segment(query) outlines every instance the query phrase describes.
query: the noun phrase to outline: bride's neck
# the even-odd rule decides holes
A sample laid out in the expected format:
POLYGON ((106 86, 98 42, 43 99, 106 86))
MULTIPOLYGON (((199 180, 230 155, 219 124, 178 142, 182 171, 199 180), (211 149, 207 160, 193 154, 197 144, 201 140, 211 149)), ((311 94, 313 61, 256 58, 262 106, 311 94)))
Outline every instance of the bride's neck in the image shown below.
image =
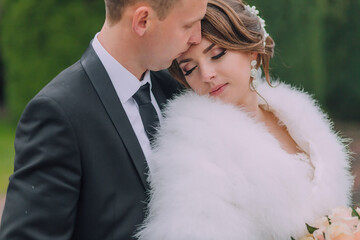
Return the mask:
POLYGON ((245 100, 243 104, 240 104, 240 106, 243 106, 246 110, 248 112, 258 121, 261 122, 265 122, 267 118, 266 110, 265 110, 261 107, 260 106, 258 102, 258 98, 257 94, 252 92, 245 100))
POLYGON ((252 113, 255 119, 259 122, 263 122, 265 123, 268 119, 268 115, 267 111, 263 109, 260 105, 257 104, 256 107, 257 108, 253 110, 252 113))

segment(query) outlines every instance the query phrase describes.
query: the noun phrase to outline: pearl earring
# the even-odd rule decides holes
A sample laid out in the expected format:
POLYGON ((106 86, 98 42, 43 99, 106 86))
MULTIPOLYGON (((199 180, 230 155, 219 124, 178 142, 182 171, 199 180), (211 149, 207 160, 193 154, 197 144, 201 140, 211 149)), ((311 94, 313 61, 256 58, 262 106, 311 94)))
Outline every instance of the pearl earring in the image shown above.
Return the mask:
POLYGON ((256 60, 252 60, 251 63, 251 69, 250 76, 252 79, 251 83, 250 84, 250 89, 254 91, 257 89, 258 83, 256 78, 258 74, 258 70, 254 67, 257 65, 257 61, 256 60))
POLYGON ((258 71, 255 67, 257 65, 257 61, 256 60, 252 60, 251 63, 251 69, 250 76, 254 79, 256 78, 258 71))

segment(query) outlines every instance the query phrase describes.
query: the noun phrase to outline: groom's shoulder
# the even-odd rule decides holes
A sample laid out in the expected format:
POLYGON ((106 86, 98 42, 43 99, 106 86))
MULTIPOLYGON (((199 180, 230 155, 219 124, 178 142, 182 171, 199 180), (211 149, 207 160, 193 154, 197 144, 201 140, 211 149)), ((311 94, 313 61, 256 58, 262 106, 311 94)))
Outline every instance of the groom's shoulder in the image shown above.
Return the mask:
POLYGON ((177 86, 178 83, 177 82, 170 74, 168 70, 164 69, 166 70, 155 71, 151 71, 150 76, 151 74, 151 79, 152 81, 156 81, 163 86, 177 86))
POLYGON ((88 68, 95 64, 98 64, 98 62, 93 49, 90 44, 89 46, 80 59, 56 75, 38 94, 44 94, 53 96, 57 93, 61 93, 61 95, 66 97, 67 93, 71 92, 76 94, 76 92, 87 88, 92 86, 90 82, 83 63, 85 61, 93 63, 88 68))
POLYGON ((169 70, 163 70, 159 71, 151 71, 151 81, 156 83, 163 91, 167 97, 168 98, 169 98, 174 94, 178 93, 183 90, 184 87, 177 81, 174 79, 168 71, 169 70))
POLYGON ((79 60, 73 64, 62 71, 49 82, 52 84, 58 84, 63 85, 64 83, 69 84, 75 84, 79 82, 81 80, 86 79, 88 78, 86 74, 85 70, 82 64, 81 65, 81 60, 79 60))
POLYGON ((96 96, 94 89, 86 74, 86 73, 80 61, 80 60, 73 64, 62 71, 56 76, 45 86, 38 92, 30 102, 36 102, 40 99, 52 102, 56 102, 62 108, 66 111, 72 111, 81 108, 86 107, 87 103, 92 96, 96 96))
POLYGON ((87 80, 86 82, 87 77, 85 72, 79 60, 75 63, 62 71, 49 82, 39 93, 39 95, 45 94, 46 95, 55 96, 57 92, 63 95, 69 92, 75 92, 86 86, 87 80))

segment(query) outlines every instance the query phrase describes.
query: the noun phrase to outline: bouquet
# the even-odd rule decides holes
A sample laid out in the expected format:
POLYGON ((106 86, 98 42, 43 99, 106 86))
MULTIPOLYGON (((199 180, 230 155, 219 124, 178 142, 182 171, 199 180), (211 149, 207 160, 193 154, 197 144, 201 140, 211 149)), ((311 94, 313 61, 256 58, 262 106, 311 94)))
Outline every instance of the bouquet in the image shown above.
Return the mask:
MULTIPOLYGON (((356 209, 348 207, 340 207, 332 210, 331 215, 326 216, 317 220, 312 226, 306 224, 308 232, 309 233, 298 240, 360 240, 360 208, 356 208, 356 209)), ((292 236, 291 240, 295 240, 292 236)))

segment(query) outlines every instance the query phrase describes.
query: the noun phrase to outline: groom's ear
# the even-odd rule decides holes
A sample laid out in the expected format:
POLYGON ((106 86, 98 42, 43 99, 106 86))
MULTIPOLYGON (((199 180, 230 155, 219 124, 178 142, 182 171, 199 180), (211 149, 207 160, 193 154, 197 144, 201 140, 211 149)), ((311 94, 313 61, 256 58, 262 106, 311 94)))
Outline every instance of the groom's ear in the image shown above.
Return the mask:
POLYGON ((133 16, 132 23, 132 29, 137 35, 142 36, 143 36, 150 26, 150 19, 154 13, 154 11, 150 6, 142 5, 144 6, 139 6, 139 7, 135 9, 133 16))

